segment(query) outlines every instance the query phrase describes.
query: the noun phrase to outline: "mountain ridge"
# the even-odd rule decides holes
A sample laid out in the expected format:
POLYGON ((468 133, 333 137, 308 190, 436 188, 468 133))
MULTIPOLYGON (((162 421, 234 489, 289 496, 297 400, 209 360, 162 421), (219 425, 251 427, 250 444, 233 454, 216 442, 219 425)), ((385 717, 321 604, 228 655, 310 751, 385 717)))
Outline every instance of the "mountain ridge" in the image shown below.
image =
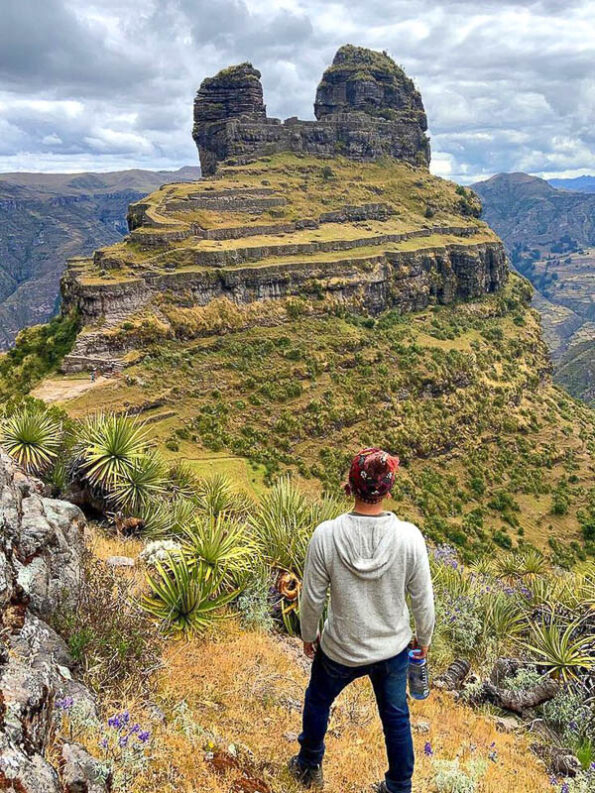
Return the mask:
POLYGON ((557 189, 545 180, 522 173, 498 175, 472 186, 483 202, 483 216, 503 239, 514 267, 529 279, 540 295, 535 304, 542 316, 544 331, 555 365, 555 379, 574 395, 592 403, 595 398, 595 311, 593 307, 595 249, 595 194, 584 192, 557 189))
POLYGON ((126 231, 126 213, 128 205, 170 179, 195 178, 200 170, 186 167, 174 172, 154 172, 137 169, 103 173, 87 172, 67 174, 8 173, 0 175, 0 350, 10 348, 16 335, 24 326, 47 321, 56 311, 59 298, 59 279, 69 256, 89 252, 99 245, 117 241, 126 231))

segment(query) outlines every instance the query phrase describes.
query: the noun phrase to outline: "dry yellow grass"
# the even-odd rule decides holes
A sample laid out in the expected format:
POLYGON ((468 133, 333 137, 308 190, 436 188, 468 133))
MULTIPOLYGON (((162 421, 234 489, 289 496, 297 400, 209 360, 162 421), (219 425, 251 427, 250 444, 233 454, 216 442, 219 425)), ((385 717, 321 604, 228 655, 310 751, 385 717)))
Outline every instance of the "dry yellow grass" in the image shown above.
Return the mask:
MULTIPOLYGON (((157 701, 166 715, 166 722, 153 730, 151 761, 147 770, 136 778, 134 793, 205 791, 211 793, 249 793, 263 791, 290 793, 298 789, 287 777, 284 763, 296 751, 295 734, 300 730, 300 707, 307 676, 295 644, 253 631, 243 631, 231 619, 215 637, 169 644, 164 651, 164 665, 159 677, 157 701), (238 762, 227 754, 231 744, 238 752, 238 762)), ((513 793, 550 790, 549 780, 539 761, 529 752, 527 738, 497 732, 493 722, 483 715, 453 702, 450 696, 435 691, 426 702, 412 702, 412 721, 429 721, 430 733, 414 732, 417 760, 414 791, 432 790, 433 758, 467 760, 478 756, 487 759, 487 771, 478 787, 478 793, 513 793), (429 758, 423 750, 429 740, 434 754, 429 758), (494 760, 488 760, 489 753, 495 751, 494 760)), ((326 790, 359 793, 381 778, 385 769, 383 736, 369 683, 364 679, 348 688, 340 697, 332 715, 327 745, 326 790)))
MULTIPOLYGON (((132 720, 151 730, 147 767, 135 772, 130 793, 286 793, 296 793, 300 788, 286 776, 285 764, 297 748, 295 738, 300 729, 302 698, 308 678, 308 662, 302 657, 300 641, 243 629, 232 617, 219 624, 207 638, 184 641, 169 640, 164 644, 162 669, 155 673, 152 704, 129 695, 124 703, 101 702, 105 716, 128 707, 132 720)), ((499 733, 488 715, 452 701, 451 696, 435 690, 425 702, 411 701, 412 723, 429 722, 429 733, 413 731, 417 757, 413 792, 435 791, 433 761, 459 758, 462 765, 476 757, 487 759, 487 770, 477 788, 477 793, 529 793, 552 790, 544 767, 529 750, 527 736, 499 733), (425 742, 430 742, 433 756, 424 753, 425 742)), ((336 703, 329 728, 325 766, 328 792, 364 793, 385 771, 384 739, 369 681, 362 679, 346 689, 336 703)), ((90 548, 100 560, 113 555, 138 556, 142 542, 93 531, 90 548)), ((92 730, 75 735, 93 754, 100 755, 97 732, 92 730)), ((143 569, 131 571, 142 587, 143 569)), ((67 719, 63 727, 68 735, 70 727, 67 719)))

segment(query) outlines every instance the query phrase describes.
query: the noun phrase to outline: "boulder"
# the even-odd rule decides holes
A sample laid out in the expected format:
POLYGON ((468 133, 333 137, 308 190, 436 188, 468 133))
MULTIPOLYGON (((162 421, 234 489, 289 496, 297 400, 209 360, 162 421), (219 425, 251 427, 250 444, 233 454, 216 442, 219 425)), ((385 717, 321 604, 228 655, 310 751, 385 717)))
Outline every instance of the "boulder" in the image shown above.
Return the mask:
POLYGON ((62 765, 61 775, 64 793, 108 793, 112 788, 112 776, 103 765, 90 755, 79 744, 64 744, 61 757, 62 765))

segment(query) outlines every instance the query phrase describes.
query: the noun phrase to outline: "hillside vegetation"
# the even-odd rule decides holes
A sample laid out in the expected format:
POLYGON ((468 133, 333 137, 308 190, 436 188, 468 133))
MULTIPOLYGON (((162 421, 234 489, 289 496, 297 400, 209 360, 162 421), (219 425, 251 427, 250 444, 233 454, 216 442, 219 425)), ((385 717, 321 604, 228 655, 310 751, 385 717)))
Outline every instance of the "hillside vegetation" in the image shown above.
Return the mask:
MULTIPOLYGON (((403 465, 395 508, 405 517, 412 517, 434 540, 450 540, 471 554, 494 543, 507 548, 528 542, 551 552, 558 562, 593 548, 593 414, 550 383, 548 358, 536 313, 526 305, 531 290, 516 276, 504 292, 475 302, 437 307, 408 316, 390 311, 375 318, 348 314, 310 315, 306 309, 278 324, 235 331, 187 342, 169 341, 149 345, 138 362, 131 364, 122 376, 103 381, 61 403, 72 417, 80 418, 100 410, 133 411, 151 422, 151 432, 167 458, 187 460, 199 473, 231 472, 243 486, 256 493, 285 471, 292 471, 309 491, 336 492, 353 449, 373 442, 399 454, 403 465)), ((66 386, 70 378, 53 376, 44 387, 66 386)), ((18 381, 18 367, 5 387, 18 381)), ((43 382, 35 396, 44 397, 43 382)))

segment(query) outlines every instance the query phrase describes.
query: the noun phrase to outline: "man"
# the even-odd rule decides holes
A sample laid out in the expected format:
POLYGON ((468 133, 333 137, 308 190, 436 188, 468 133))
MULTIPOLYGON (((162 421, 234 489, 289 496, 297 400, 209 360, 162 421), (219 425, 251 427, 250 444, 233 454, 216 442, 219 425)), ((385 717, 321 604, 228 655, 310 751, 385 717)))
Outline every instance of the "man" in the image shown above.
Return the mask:
POLYGON ((410 596, 416 631, 414 642, 421 657, 426 657, 434 626, 434 604, 428 557, 424 540, 416 525, 399 520, 392 512, 384 511, 382 501, 391 495, 399 460, 378 448, 367 448, 356 455, 352 460, 346 492, 355 498, 353 510, 318 526, 308 547, 300 605, 301 632, 306 656, 313 659, 310 683, 306 691, 299 753, 288 763, 291 774, 307 787, 323 785, 322 762, 325 749, 324 741, 331 705, 342 689, 358 677, 368 675, 372 682, 384 731, 389 767, 384 780, 376 786, 379 793, 410 793, 414 758, 406 690, 409 645, 412 639, 406 596, 410 596), (330 603, 321 637, 317 631, 330 586, 330 603))

